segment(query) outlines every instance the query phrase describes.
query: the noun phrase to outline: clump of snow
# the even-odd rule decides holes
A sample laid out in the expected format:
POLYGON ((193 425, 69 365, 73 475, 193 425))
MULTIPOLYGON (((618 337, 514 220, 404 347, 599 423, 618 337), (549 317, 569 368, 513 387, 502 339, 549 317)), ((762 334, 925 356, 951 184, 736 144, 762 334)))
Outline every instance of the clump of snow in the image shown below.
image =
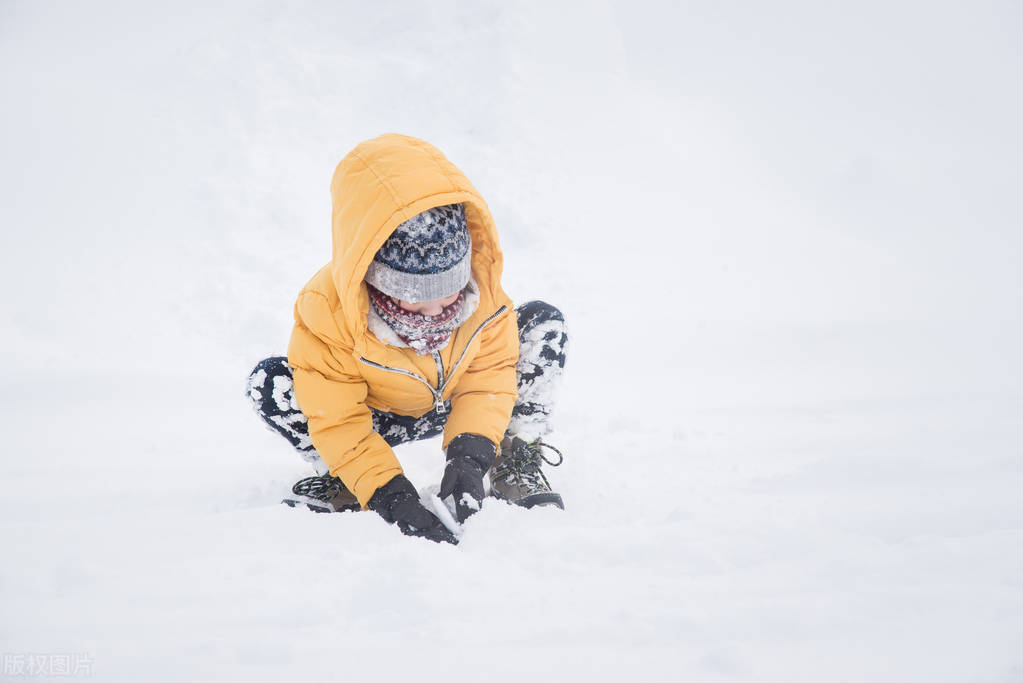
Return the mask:
POLYGON ((431 493, 424 499, 429 503, 428 508, 434 512, 447 529, 458 537, 461 536, 463 530, 461 525, 457 522, 454 516, 454 511, 448 507, 444 501, 435 493, 431 493))
POLYGON ((477 511, 479 510, 481 506, 480 501, 477 501, 471 494, 467 493, 463 493, 459 501, 462 506, 477 511))

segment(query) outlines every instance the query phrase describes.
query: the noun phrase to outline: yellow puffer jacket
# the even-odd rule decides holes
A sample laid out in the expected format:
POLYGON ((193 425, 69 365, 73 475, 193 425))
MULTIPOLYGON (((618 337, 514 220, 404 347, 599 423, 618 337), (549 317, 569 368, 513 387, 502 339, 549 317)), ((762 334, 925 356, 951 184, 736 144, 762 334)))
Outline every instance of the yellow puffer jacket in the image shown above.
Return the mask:
POLYGON ((333 260, 314 275, 300 293, 295 306, 295 322, 288 351, 298 405, 308 418, 311 441, 334 475, 340 478, 365 508, 374 491, 403 470, 389 445, 373 429, 370 408, 418 418, 450 398, 451 406, 444 433, 443 448, 459 433, 474 433, 499 443, 509 422, 516 395, 517 329, 512 303, 500 285, 503 260, 493 219, 484 200, 465 176, 432 145, 412 137, 387 134, 360 144, 338 164, 332 183, 333 260), (431 207, 464 202, 472 243, 472 271, 481 296, 475 313, 456 330, 446 347, 432 355, 418 356, 412 349, 389 346, 378 339, 368 328, 369 298, 363 278, 377 250, 400 223, 431 207))

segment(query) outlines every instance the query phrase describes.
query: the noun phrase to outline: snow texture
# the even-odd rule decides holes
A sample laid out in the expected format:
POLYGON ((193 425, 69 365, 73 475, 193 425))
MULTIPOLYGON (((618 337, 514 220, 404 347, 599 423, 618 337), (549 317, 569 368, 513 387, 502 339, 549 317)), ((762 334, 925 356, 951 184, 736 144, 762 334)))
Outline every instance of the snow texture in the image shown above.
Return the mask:
MULTIPOLYGON (((0 4, 0 200, 4 433, 0 454, 0 655, 86 653, 95 681, 356 680, 579 680, 1007 682, 1023 680, 1023 371, 1023 306, 1021 14, 1013 3, 731 3, 321 2, 128 3, 9 0, 0 4), (258 360, 285 350, 296 292, 330 257, 328 182, 336 164, 354 144, 390 130, 432 141, 463 169, 493 210, 505 255, 505 287, 517 303, 542 298, 565 312, 572 343, 549 440, 566 454, 563 466, 545 470, 567 508, 524 510, 487 498, 454 547, 404 537, 373 513, 316 514, 278 504, 284 492, 311 469, 253 415, 243 382, 258 360)), ((398 455, 421 492, 440 482, 444 460, 436 440, 399 447, 398 455)))
POLYGON ((568 351, 566 342, 565 323, 559 319, 541 323, 520 332, 520 356, 516 366, 519 379, 517 408, 513 413, 507 432, 526 441, 531 441, 549 434, 552 430, 553 417, 557 412, 557 394, 563 382, 563 363, 567 362, 568 351))
POLYGON ((437 495, 437 491, 429 488, 424 503, 428 510, 429 509, 433 511, 448 530, 458 537, 460 537, 463 531, 463 527, 456 521, 455 512, 437 495))
POLYGON ((465 507, 478 511, 481 507, 481 503, 474 498, 471 494, 467 493, 463 493, 460 500, 460 504, 465 507))

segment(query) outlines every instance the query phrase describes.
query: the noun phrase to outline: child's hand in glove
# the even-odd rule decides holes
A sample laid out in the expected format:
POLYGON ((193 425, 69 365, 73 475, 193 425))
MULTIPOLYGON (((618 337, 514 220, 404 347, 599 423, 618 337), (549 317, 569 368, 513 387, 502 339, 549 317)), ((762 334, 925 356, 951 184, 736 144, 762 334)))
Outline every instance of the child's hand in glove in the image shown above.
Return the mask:
POLYGON ((480 508, 484 496, 483 477, 495 459, 496 447, 489 439, 475 434, 463 433, 455 437, 449 444, 447 450, 447 464, 440 488, 439 497, 443 499, 450 495, 454 496, 456 519, 461 523, 480 508))
POLYGON ((417 490, 403 474, 398 474, 375 492, 368 503, 368 507, 379 514, 389 523, 396 524, 405 535, 424 537, 437 542, 458 543, 458 539, 444 526, 438 518, 421 504, 417 490))

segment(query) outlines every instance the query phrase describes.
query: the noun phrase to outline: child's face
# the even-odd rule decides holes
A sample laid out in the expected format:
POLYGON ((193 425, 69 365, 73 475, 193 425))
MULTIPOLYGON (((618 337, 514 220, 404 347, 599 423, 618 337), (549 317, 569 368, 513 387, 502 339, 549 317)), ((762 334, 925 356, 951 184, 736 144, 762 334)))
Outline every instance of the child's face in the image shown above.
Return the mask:
POLYGON ((391 297, 401 308, 407 311, 427 316, 435 316, 440 314, 444 308, 452 304, 457 300, 459 293, 458 292, 446 298, 430 301, 414 303, 404 301, 391 297))

